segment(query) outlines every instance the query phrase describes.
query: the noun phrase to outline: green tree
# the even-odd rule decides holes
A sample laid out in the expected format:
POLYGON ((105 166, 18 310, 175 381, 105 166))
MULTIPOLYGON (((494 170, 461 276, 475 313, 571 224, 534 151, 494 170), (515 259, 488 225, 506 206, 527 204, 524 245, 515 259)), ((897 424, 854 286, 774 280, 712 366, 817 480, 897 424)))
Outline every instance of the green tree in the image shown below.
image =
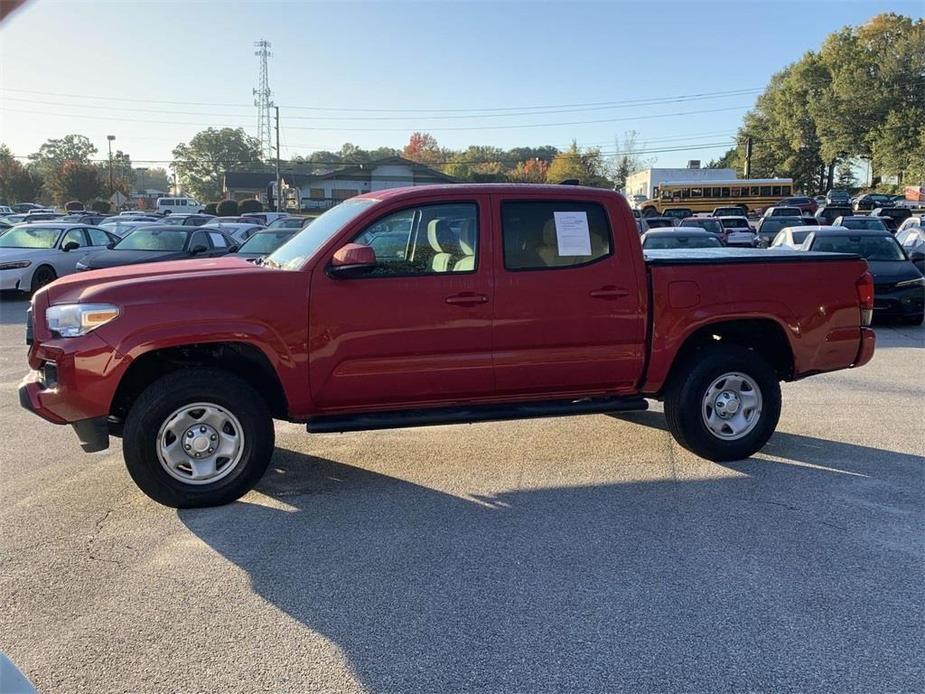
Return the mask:
POLYGON ((155 190, 168 191, 170 186, 170 181, 166 169, 159 167, 152 167, 143 171, 137 167, 135 170, 134 181, 138 189, 151 189, 155 190))
POLYGON ((50 139, 40 146, 38 152, 31 154, 29 158, 35 170, 42 174, 47 174, 67 161, 75 161, 81 164, 89 164, 92 156, 97 153, 97 149, 86 136, 75 134, 70 134, 58 139, 50 139))
POLYGON ((72 199, 87 203, 104 192, 98 168, 90 164, 72 160, 67 160, 55 168, 47 183, 54 200, 57 204, 62 204, 72 199))
POLYGON ((551 183, 559 183, 565 180, 576 179, 583 183, 588 178, 589 173, 582 158, 582 154, 574 140, 568 149, 556 155, 550 164, 547 173, 547 181, 551 183))
POLYGON ((243 170, 258 170, 264 167, 260 157, 260 144, 257 139, 249 135, 241 128, 209 128, 196 134, 188 143, 180 143, 173 151, 174 160, 173 167, 183 188, 200 200, 218 199, 222 194, 223 176, 226 171, 243 170))

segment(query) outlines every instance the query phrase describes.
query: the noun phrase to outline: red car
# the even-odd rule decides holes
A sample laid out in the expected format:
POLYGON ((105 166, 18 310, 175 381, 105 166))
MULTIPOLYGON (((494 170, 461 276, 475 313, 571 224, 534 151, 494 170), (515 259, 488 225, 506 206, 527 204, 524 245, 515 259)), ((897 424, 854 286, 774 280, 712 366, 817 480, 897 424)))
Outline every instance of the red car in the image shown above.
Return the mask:
POLYGON ((775 206, 792 207, 797 207, 805 214, 814 215, 818 207, 817 203, 812 197, 799 196, 782 199, 775 204, 775 206))
POLYGON ((274 449, 273 418, 305 423, 311 433, 646 409, 648 399, 664 399, 669 430, 684 447, 715 462, 744 458, 759 450, 774 432, 781 409, 780 382, 868 363, 874 351, 874 334, 867 326, 873 306, 873 283, 865 261, 853 255, 722 249, 643 252, 630 209, 618 193, 569 185, 431 185, 379 191, 355 197, 331 209, 257 265, 232 256, 89 271, 58 280, 34 295, 27 331, 31 373, 20 387, 21 404, 52 423, 73 425, 85 451, 105 450, 112 435, 121 436, 128 471, 144 492, 165 505, 188 507, 229 503, 250 489, 263 475, 274 449))

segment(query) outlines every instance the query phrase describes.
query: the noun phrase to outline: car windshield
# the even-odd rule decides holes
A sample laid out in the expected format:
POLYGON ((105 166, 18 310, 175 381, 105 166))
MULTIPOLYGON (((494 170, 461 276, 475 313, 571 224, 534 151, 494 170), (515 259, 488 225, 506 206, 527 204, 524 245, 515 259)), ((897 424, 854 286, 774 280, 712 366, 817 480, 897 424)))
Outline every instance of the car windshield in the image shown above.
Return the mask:
POLYGON ((887 230, 884 222, 877 218, 854 218, 842 220, 840 226, 850 229, 867 230, 887 230))
POLYGON ((682 226, 697 227, 701 228, 712 233, 720 233, 724 227, 717 220, 706 218, 690 218, 682 221, 682 226))
POLYGON ((793 231, 792 234, 793 242, 799 244, 803 242, 809 234, 811 230, 804 230, 800 231, 793 231))
POLYGON ((304 221, 302 218, 282 218, 274 221, 268 225, 268 228, 277 229, 277 228, 286 229, 300 229, 304 221))
POLYGON ((720 221, 724 229, 736 229, 738 228, 747 229, 750 229, 747 219, 743 218, 734 218, 732 219, 724 219, 720 220, 720 221))
POLYGON ((61 229, 33 226, 16 226, 0 236, 0 248, 20 248, 49 249, 54 247, 61 233, 61 229))
POLYGON ((183 251, 188 235, 187 231, 175 230, 142 229, 141 228, 132 232, 115 245, 114 249, 119 250, 164 251, 183 251))
POLYGON ((289 239, 295 235, 291 232, 282 230, 275 232, 268 232, 264 231, 255 234, 244 243, 239 250, 240 253, 253 253, 268 254, 274 251, 289 239))
POLYGON ((842 236, 830 236, 816 237, 812 245, 811 251, 823 252, 850 253, 859 255, 870 261, 904 261, 905 257, 899 245, 892 236, 853 236, 846 235, 842 236))
POLYGON ((376 200, 364 199, 343 202, 327 211, 316 219, 312 224, 304 228, 286 244, 269 256, 265 264, 291 270, 299 269, 310 256, 333 235, 377 202, 376 200))
POLYGON ((705 248, 720 247, 721 245, 717 239, 711 237, 699 236, 650 236, 645 239, 643 245, 645 249, 657 250, 664 249, 691 248, 705 248))
POLYGON ((762 222, 760 231, 764 234, 775 233, 788 226, 799 225, 803 220, 796 218, 776 217, 778 218, 768 218, 762 222))
POLYGON ((183 225, 186 218, 186 216, 173 215, 169 215, 163 219, 161 223, 167 225, 183 225))

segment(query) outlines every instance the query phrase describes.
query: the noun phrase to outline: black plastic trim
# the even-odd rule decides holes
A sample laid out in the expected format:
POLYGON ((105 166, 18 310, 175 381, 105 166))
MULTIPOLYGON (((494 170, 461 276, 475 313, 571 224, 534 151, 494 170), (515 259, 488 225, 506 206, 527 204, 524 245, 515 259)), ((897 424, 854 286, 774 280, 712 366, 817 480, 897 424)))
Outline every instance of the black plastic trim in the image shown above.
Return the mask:
POLYGON ((100 417, 82 420, 72 423, 73 428, 78 437, 82 450, 89 453, 102 451, 108 449, 109 445, 108 417, 100 417))

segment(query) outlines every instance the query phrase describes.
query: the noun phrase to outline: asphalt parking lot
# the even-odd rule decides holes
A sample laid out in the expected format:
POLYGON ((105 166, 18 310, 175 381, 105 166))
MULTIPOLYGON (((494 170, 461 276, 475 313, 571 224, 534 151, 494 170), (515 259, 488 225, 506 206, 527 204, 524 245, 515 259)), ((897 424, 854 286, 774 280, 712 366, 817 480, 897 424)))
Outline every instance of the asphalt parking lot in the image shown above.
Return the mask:
POLYGON ((158 506, 139 493, 125 471, 118 446, 101 454, 83 455, 70 428, 49 425, 19 408, 15 388, 26 370, 22 299, 0 298, 0 451, 3 502, 0 506, 0 646, 43 691, 393 691, 398 692, 501 691, 921 691, 925 677, 923 494, 925 487, 925 329, 905 327, 878 328, 879 350, 869 366, 786 385, 780 429, 760 455, 732 464, 710 464, 681 450, 666 433, 660 410, 620 417, 597 416, 309 437, 300 426, 279 423, 272 471, 244 501, 219 509, 179 511, 158 506))

